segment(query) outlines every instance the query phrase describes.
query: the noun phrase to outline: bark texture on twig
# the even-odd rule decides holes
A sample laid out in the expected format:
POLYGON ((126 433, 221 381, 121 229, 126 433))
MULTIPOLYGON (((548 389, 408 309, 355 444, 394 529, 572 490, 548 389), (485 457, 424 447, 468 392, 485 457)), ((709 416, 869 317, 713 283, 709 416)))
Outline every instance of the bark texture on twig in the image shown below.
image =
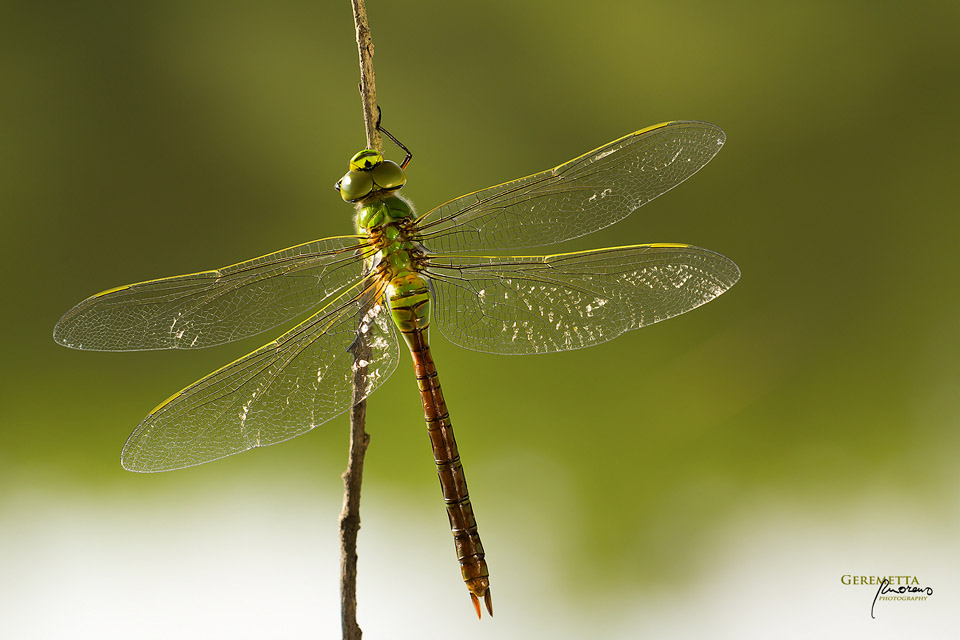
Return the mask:
MULTIPOLYGON (((365 429, 366 404, 364 399, 367 386, 367 362, 371 361, 369 344, 365 333, 360 330, 353 350, 354 364, 353 395, 354 405, 350 415, 351 428, 348 466, 343 475, 344 487, 344 500, 340 520, 341 560, 341 611, 342 637, 346 640, 360 640, 363 634, 356 620, 357 601, 356 596, 357 574, 357 539, 360 526, 359 510, 364 457, 370 438, 365 429)), ((382 144, 377 127, 377 112, 375 82, 372 61, 373 45, 363 0, 352 0, 361 72, 360 90, 362 97, 367 148, 382 150, 382 144)))
POLYGON ((378 118, 375 79, 373 64, 374 47, 367 17, 364 0, 351 0, 354 10, 354 15, 361 73, 360 91, 362 98, 367 147, 382 152, 382 142, 380 133, 376 126, 378 118))
POLYGON ((340 581, 342 637, 346 640, 360 640, 363 634, 356 620, 357 601, 356 596, 357 574, 357 539, 360 526, 360 516, 359 511, 364 457, 370 437, 365 431, 366 404, 361 392, 366 386, 366 367, 357 366, 360 361, 369 361, 369 345, 363 335, 359 334, 354 350, 354 396, 355 404, 351 412, 351 427, 348 466, 343 475, 344 487, 344 500, 340 517, 341 571, 340 581))

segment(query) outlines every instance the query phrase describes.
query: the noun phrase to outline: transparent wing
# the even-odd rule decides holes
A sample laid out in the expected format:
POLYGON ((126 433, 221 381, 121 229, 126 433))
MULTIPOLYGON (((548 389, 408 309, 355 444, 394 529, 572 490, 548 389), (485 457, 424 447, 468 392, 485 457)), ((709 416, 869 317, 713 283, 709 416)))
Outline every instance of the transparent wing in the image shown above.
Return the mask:
POLYGON ((446 252, 511 249, 547 245, 577 237, 602 229, 626 217, 636 209, 681 183, 705 165, 722 147, 726 137, 720 128, 705 122, 680 121, 656 125, 626 136, 550 170, 459 197, 423 214, 418 220, 421 242, 431 250, 446 252))
POLYGON ((432 277, 436 292, 435 317, 441 332, 451 341, 466 348, 498 354, 530 354, 575 349, 605 342, 623 333, 687 312, 717 297, 738 282, 740 272, 735 263, 720 254, 693 246, 677 244, 647 244, 547 256, 493 257, 430 255, 425 272, 432 277))
POLYGON ((277 339, 185 388, 148 414, 127 440, 120 459, 127 470, 142 472, 166 471, 201 464, 257 447, 275 444, 300 435, 349 409, 353 405, 354 349, 359 329, 365 333, 369 350, 366 362, 366 386, 359 395, 366 398, 396 369, 399 351, 391 317, 371 284, 362 295, 358 295, 359 284, 345 292, 324 309, 277 339))
POLYGON ((258 334, 319 306, 328 299, 362 278, 363 255, 372 252, 368 244, 362 237, 346 236, 314 241, 220 269, 148 281, 120 287, 99 293, 83 301, 63 315, 54 329, 54 339, 62 345, 83 350, 114 351, 207 347, 258 334))

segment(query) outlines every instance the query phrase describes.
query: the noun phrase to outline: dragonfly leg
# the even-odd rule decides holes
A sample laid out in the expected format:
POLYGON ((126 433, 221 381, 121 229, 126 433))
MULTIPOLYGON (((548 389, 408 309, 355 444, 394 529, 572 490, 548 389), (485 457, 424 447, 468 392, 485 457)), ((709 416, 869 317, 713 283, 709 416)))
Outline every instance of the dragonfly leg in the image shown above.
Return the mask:
POLYGON ((389 138, 399 147, 405 152, 405 157, 403 161, 400 165, 402 169, 406 169, 412 159, 412 152, 388 131, 381 126, 382 116, 382 111, 378 104, 378 118, 376 128, 378 130, 389 138))

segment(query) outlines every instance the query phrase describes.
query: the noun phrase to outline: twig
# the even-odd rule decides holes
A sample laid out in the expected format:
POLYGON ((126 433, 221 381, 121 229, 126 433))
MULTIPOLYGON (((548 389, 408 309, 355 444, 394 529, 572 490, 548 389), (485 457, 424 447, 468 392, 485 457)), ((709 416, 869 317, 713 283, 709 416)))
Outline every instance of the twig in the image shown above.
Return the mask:
POLYGON ((360 526, 359 505, 364 457, 370 438, 365 431, 366 404, 363 392, 366 388, 367 368, 359 363, 369 361, 370 348, 365 335, 358 331, 357 341, 354 346, 354 406, 351 412, 351 428, 348 465, 343 475, 344 487, 343 507, 340 515, 341 573, 340 580, 342 637, 346 640, 361 640, 362 632, 356 621, 357 600, 356 596, 357 574, 357 539, 360 526))
MULTIPOLYGON (((367 372, 367 364, 370 360, 370 346, 365 332, 359 330, 353 351, 354 361, 353 397, 354 405, 350 415, 351 429, 348 466, 343 475, 344 487, 344 500, 340 518, 341 562, 341 576, 340 580, 342 636, 344 640, 361 640, 362 632, 356 621, 357 538, 360 527, 359 507, 364 457, 370 438, 365 431, 367 372)), ((353 9, 361 71, 360 91, 362 96, 364 121, 368 148, 382 150, 382 144, 375 117, 377 112, 375 82, 372 61, 373 45, 363 0, 351 0, 353 9)))
POLYGON ((380 133, 376 126, 378 117, 376 96, 375 77, 372 58, 374 53, 374 48, 366 12, 364 0, 351 0, 353 7, 361 73, 360 92, 362 97, 367 147, 382 152, 382 142, 380 133))

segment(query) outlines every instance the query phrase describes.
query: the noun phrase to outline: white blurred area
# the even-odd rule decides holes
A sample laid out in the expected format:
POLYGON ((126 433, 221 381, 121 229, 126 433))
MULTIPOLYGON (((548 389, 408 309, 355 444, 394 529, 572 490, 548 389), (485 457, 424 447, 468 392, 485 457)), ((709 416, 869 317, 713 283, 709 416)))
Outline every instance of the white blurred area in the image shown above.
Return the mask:
MULTIPOLYGON (((512 514, 509 522, 484 517, 482 531, 491 560, 496 618, 477 621, 459 576, 442 509, 428 511, 382 497, 365 501, 360 539, 359 619, 366 638, 471 638, 731 638, 953 638, 960 632, 957 524, 931 523, 910 506, 879 495, 874 503, 827 518, 808 516, 798 510, 760 505, 731 519, 728 525, 710 537, 698 579, 684 587, 637 584, 632 591, 592 595, 586 603, 561 583, 554 548, 532 547, 530 537, 514 538, 509 533, 520 517, 524 531, 533 531, 532 515, 512 514), (915 575, 935 593, 924 603, 877 603, 876 619, 869 619, 874 588, 841 585, 841 574, 915 575)), ((145 501, 128 493, 105 502, 63 492, 21 491, 8 493, 0 509, 0 638, 339 638, 337 519, 341 496, 276 495, 250 486, 233 486, 178 501, 168 493, 145 501)))

